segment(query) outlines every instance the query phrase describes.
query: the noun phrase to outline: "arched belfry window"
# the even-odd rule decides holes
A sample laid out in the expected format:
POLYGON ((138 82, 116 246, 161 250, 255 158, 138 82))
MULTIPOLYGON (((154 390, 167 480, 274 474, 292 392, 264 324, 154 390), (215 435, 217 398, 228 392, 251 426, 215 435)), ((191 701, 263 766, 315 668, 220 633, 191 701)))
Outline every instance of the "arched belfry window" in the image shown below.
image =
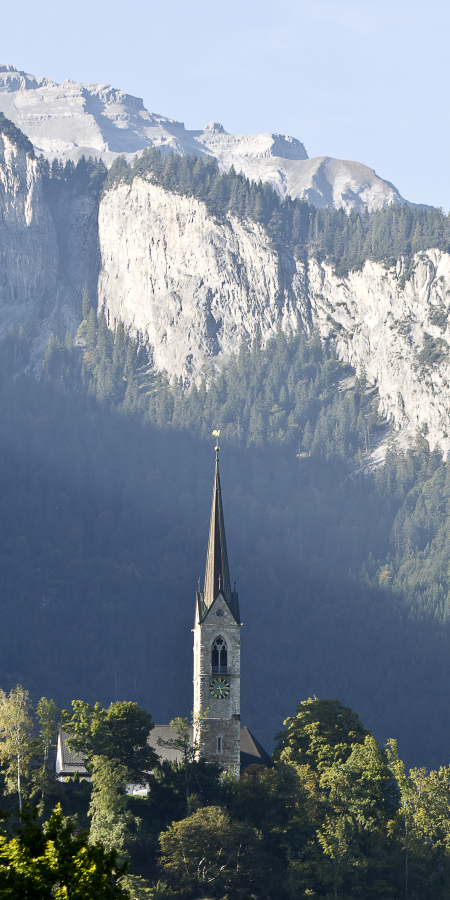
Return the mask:
POLYGON ((227 673, 227 668, 228 664, 227 659, 227 646, 223 638, 219 636, 215 640, 212 647, 212 657, 211 661, 212 665, 212 673, 227 673))

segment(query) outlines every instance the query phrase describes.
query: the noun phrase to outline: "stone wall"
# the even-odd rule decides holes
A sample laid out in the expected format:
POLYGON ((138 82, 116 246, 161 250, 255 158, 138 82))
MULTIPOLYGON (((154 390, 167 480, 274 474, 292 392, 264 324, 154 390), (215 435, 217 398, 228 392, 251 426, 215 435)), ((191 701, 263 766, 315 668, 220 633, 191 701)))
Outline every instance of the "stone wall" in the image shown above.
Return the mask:
POLYGON ((201 740, 207 756, 239 774, 240 758, 240 627, 232 616, 224 599, 219 595, 211 607, 203 623, 196 621, 194 632, 194 716, 198 716, 201 710, 209 709, 209 713, 203 724, 201 740), (223 638, 227 646, 228 662, 228 673, 224 676, 230 681, 230 694, 228 698, 216 699, 210 695, 210 680, 212 676, 211 661, 212 645, 218 636, 223 638), (223 754, 217 755, 217 736, 223 737, 223 754), (218 611, 224 612, 222 616, 216 616, 218 611))

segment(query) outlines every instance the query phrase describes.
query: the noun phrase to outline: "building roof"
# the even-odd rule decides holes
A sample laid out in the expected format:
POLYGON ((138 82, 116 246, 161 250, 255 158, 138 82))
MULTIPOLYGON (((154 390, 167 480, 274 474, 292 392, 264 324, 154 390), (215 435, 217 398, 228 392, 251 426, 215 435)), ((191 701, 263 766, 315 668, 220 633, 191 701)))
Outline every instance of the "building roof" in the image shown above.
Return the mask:
POLYGON ((220 592, 223 596, 235 620, 240 624, 239 604, 237 592, 231 591, 223 512, 218 461, 218 447, 216 447, 216 459, 208 544, 204 585, 204 591, 198 593, 200 620, 202 620, 220 592))
POLYGON ((270 767, 272 764, 270 756, 252 734, 246 726, 241 725, 240 730, 240 763, 241 773, 247 768, 252 765, 264 765, 270 767))
MULTIPOLYGON (((147 742, 156 752, 162 760, 174 761, 181 762, 183 755, 181 750, 164 747, 159 744, 159 740, 164 741, 174 740, 176 734, 170 725, 163 725, 155 724, 148 737, 147 742)), ((192 726, 190 729, 190 739, 192 743, 192 726)))
MULTIPOLYGON (((85 755, 74 753, 67 747, 67 738, 71 737, 59 727, 58 734, 58 742, 56 762, 56 772, 59 778, 70 777, 77 772, 80 777, 90 777, 85 766, 85 755)), ((271 765, 270 757, 246 726, 240 725, 240 750, 241 772, 252 765, 271 765)), ((176 735, 169 725, 162 724, 156 724, 148 736, 148 743, 159 755, 162 760, 182 762, 182 751, 162 746, 158 743, 159 740, 166 741, 173 740, 176 735)), ((192 741, 192 727, 190 731, 192 741)))
POLYGON ((58 736, 57 753, 55 765, 57 775, 61 777, 66 777, 73 776, 77 771, 80 777, 90 777, 85 766, 85 758, 84 754, 72 752, 68 746, 67 741, 72 735, 65 733, 60 726, 58 729, 58 736))

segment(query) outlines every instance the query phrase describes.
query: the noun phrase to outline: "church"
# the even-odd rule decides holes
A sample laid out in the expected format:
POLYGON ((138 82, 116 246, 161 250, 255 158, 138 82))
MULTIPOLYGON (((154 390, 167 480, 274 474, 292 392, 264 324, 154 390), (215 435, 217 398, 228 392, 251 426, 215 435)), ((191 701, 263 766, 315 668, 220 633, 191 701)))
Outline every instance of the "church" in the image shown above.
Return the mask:
MULTIPOLYGON (((204 583, 202 592, 200 580, 195 600, 193 686, 194 691, 192 740, 201 748, 206 758, 217 762, 226 770, 237 777, 250 765, 271 765, 270 757, 240 719, 241 663, 241 627, 239 601, 235 583, 232 592, 229 572, 219 470, 219 447, 215 446, 215 470, 204 583)), ((59 780, 72 776, 77 772, 80 777, 87 777, 83 755, 73 753, 68 749, 65 733, 59 728, 56 762, 56 772, 59 780)), ((181 751, 163 748, 160 744, 175 736, 169 725, 156 724, 149 735, 148 742, 163 759, 181 761, 181 751)))

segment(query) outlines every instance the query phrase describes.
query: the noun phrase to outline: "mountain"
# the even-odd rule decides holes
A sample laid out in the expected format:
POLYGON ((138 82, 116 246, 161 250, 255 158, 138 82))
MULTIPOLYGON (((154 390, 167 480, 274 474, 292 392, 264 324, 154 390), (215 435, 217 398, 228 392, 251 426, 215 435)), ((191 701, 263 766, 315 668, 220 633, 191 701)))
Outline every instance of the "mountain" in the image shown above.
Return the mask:
POLYGON ((295 138, 278 134, 228 135, 221 125, 214 122, 199 130, 187 130, 183 123, 146 111, 142 100, 105 84, 82 84, 69 80, 60 85, 48 78, 34 76, 18 70, 13 66, 2 64, 0 68, 0 110, 30 138, 38 154, 53 158, 78 160, 82 155, 102 158, 108 167, 120 153, 130 159, 150 146, 156 146, 166 153, 170 152, 209 155, 217 158, 221 167, 227 170, 233 165, 251 179, 267 181, 283 196, 304 197, 308 202, 320 207, 332 205, 371 211, 392 203, 404 203, 403 198, 392 184, 378 177, 372 169, 357 162, 320 157, 309 160, 303 144, 295 138))
POLYGON ((9 687, 19 683, 66 706, 76 696, 93 702, 135 698, 162 722, 191 708, 191 601, 204 560, 210 501, 211 430, 221 428, 229 558, 245 608, 245 720, 266 745, 299 700, 310 695, 337 696, 356 709, 381 741, 398 735, 402 754, 415 765, 448 763, 450 675, 448 644, 450 529, 450 477, 440 448, 448 449, 450 221, 441 211, 398 205, 368 213, 310 206, 219 168, 218 160, 204 154, 162 154, 150 145, 131 166, 118 155, 108 171, 102 161, 37 159, 33 145, 12 122, 0 114, 0 615, 0 684, 9 687), (394 430, 411 441, 404 451, 391 438, 394 430), (372 457, 373 442, 384 443, 384 461, 372 457))
POLYGON ((316 327, 324 338, 332 341, 340 358, 365 374, 378 389, 382 413, 406 434, 425 423, 431 444, 450 448, 450 413, 446 399, 450 376, 448 353, 450 342, 448 295, 450 288, 450 254, 434 247, 392 264, 367 259, 358 269, 339 276, 329 261, 310 253, 299 257, 285 241, 274 243, 263 224, 231 214, 218 218, 203 201, 164 189, 143 174, 107 185, 100 197, 101 173, 81 162, 67 178, 46 178, 40 173, 37 161, 7 134, 0 136, 0 163, 2 172, 0 245, 3 272, 1 280, 0 336, 22 326, 32 343, 31 363, 39 369, 50 334, 75 333, 81 317, 81 295, 85 285, 113 328, 120 320, 150 347, 155 368, 191 381, 200 377, 204 365, 238 351, 242 338, 250 342, 260 330, 264 341, 280 327, 292 332, 299 326, 309 333, 316 327))

